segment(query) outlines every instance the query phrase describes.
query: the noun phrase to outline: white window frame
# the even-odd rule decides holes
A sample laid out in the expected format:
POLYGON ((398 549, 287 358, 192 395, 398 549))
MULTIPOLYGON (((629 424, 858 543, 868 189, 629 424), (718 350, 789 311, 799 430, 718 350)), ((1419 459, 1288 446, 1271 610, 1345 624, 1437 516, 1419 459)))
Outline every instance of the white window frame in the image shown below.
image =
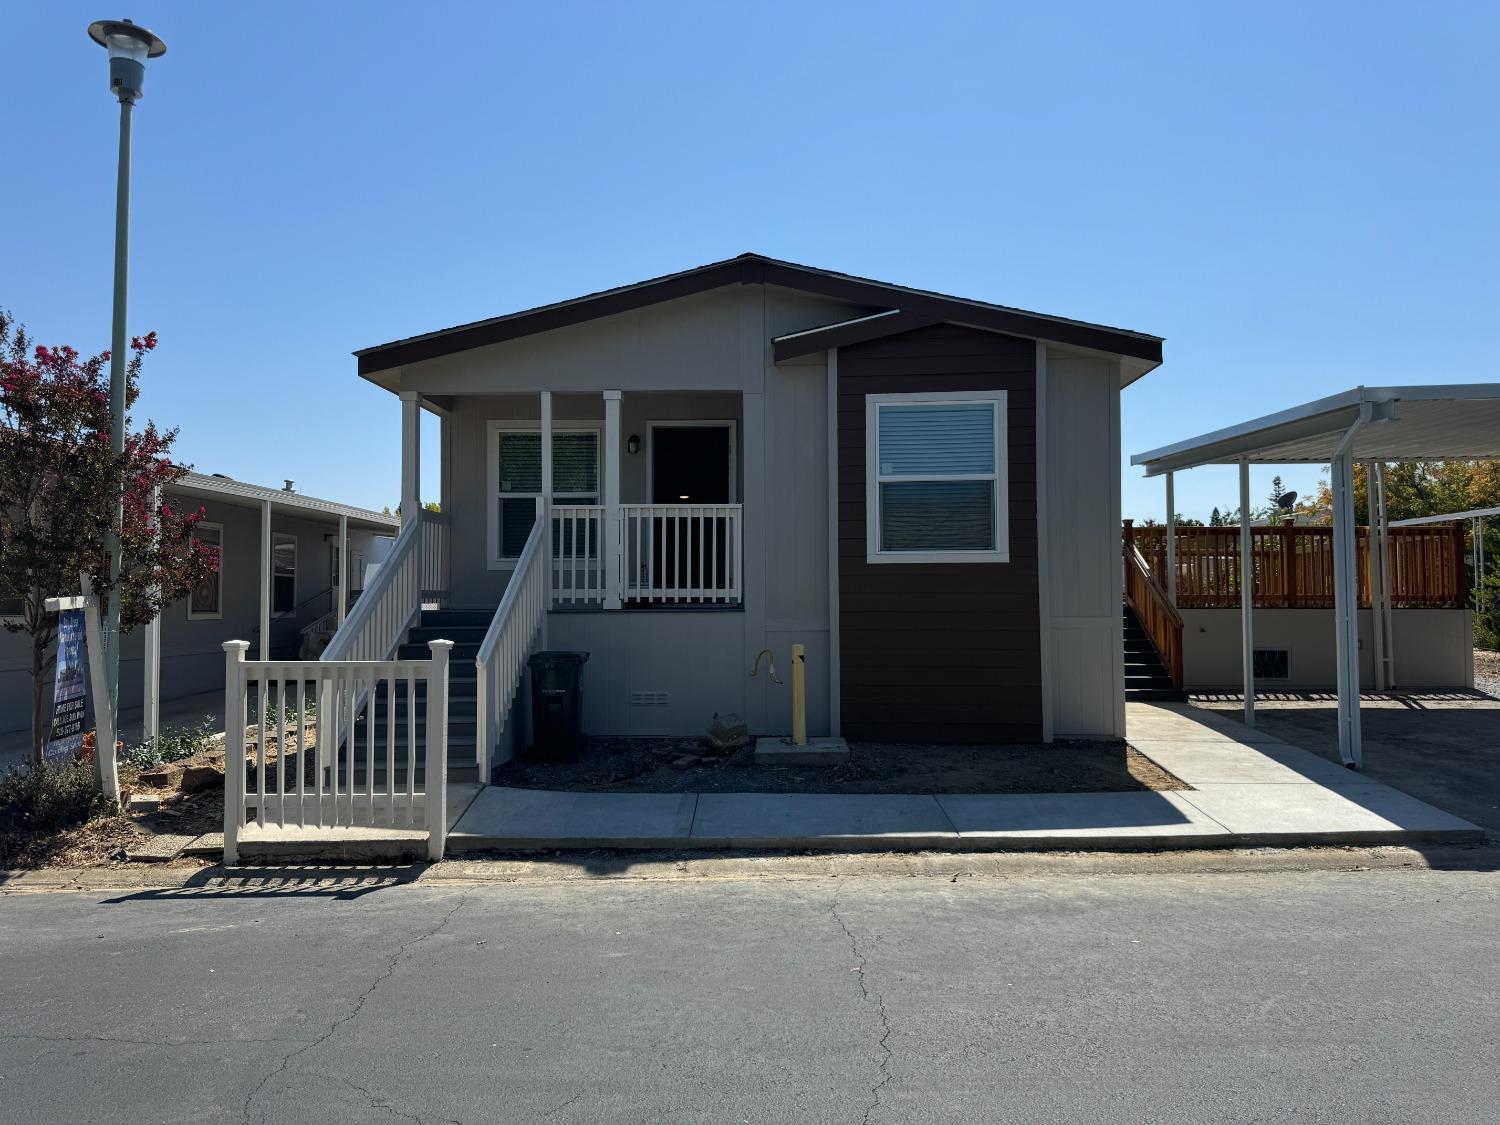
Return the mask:
POLYGON ((275 619, 282 619, 293 616, 297 613, 298 602, 300 561, 299 556, 299 540, 297 534, 282 532, 272 532, 272 550, 270 564, 272 569, 271 580, 272 615, 275 619), (292 609, 276 612, 274 608, 275 595, 274 590, 276 574, 275 569, 276 545, 290 541, 292 548, 292 609))
POLYGON ((1006 563, 1010 561, 1008 529, 1008 466, 1007 451, 1008 395, 1004 390, 969 392, 924 392, 866 395, 866 491, 867 563, 874 564, 1006 563), (994 420, 995 472, 980 474, 936 474, 924 476, 884 475, 879 472, 879 412, 882 406, 919 406, 928 404, 945 406, 966 405, 990 405, 994 420), (994 482, 994 548, 984 550, 885 551, 880 546, 880 484, 885 483, 904 483, 934 481, 976 481, 994 482))
MULTIPOLYGON (((487 564, 489 570, 513 570, 519 558, 501 555, 498 500, 508 498, 514 499, 535 498, 540 493, 500 491, 498 447, 500 433, 540 433, 539 420, 490 420, 487 424, 486 438, 487 478, 487 564)), ((569 504, 593 497, 596 506, 603 494, 605 466, 602 436, 603 422, 597 420, 553 421, 552 432, 554 437, 564 434, 591 433, 596 437, 598 489, 595 493, 553 493, 553 504, 569 504)))
POLYGON ((218 532, 219 559, 217 568, 213 575, 218 587, 218 611, 210 613, 194 612, 192 608, 192 590, 184 601, 187 607, 187 621, 212 620, 223 620, 224 586, 223 582, 224 564, 226 556, 224 526, 213 521, 201 520, 195 526, 195 531, 199 529, 212 529, 218 532))

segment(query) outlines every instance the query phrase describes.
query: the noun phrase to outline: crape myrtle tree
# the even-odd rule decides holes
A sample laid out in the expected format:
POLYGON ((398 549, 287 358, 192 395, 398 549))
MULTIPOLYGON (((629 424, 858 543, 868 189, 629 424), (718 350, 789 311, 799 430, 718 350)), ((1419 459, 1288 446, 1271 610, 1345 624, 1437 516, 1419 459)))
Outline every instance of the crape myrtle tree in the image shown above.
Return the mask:
MULTIPOLYGON (((193 532, 204 511, 177 511, 161 497, 188 470, 168 458, 177 431, 160 431, 151 421, 134 431, 127 417, 125 451, 116 456, 110 443, 109 351, 82 359, 74 348, 35 345, 9 314, 0 309, 0 595, 20 616, 0 618, 6 631, 28 634, 31 648, 33 757, 40 762, 45 734, 45 685, 55 660, 57 616, 44 608, 47 597, 80 593, 81 574, 88 574, 101 601, 120 598, 122 633, 151 620, 163 605, 179 600, 218 569, 219 548, 201 542, 193 532), (121 588, 111 590, 105 540, 122 489, 124 497, 121 588)), ((136 402, 142 358, 156 347, 156 334, 133 338, 127 373, 127 406, 136 402)))

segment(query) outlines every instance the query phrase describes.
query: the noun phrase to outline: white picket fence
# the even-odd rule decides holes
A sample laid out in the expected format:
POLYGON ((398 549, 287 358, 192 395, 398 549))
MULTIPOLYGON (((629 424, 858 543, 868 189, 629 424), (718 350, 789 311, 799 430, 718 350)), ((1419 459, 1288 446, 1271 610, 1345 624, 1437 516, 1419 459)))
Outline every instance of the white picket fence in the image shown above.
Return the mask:
POLYGON ((429 660, 246 661, 247 641, 225 641, 226 669, 224 863, 237 863, 242 834, 247 826, 326 830, 331 843, 343 827, 426 829, 429 859, 441 859, 446 839, 447 715, 449 640, 429 642, 429 660), (416 766, 418 685, 426 688, 425 747, 420 783, 416 766), (253 721, 258 727, 253 765, 247 758, 247 728, 253 721), (377 698, 384 687, 385 715, 377 716, 377 698), (274 735, 276 750, 273 761, 267 747, 274 735))
POLYGON ((542 501, 538 499, 538 516, 477 654, 476 727, 476 748, 480 779, 488 781, 491 754, 505 728, 526 663, 539 636, 545 635, 545 618, 549 602, 546 530, 542 501))
POLYGON ((608 591, 609 580, 606 545, 606 508, 599 506, 555 505, 552 510, 553 541, 552 588, 555 605, 598 605, 606 600, 608 592, 617 592, 617 584, 608 591))

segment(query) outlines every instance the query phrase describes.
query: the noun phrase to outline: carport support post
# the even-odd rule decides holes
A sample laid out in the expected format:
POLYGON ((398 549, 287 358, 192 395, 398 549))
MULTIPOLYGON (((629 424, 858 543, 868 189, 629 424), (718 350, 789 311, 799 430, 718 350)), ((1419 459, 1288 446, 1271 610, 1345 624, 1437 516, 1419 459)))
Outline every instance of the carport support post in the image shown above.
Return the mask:
POLYGON ((1253 648, 1253 588, 1254 582, 1249 492, 1249 462, 1242 460, 1239 468, 1240 502, 1239 566, 1242 639, 1242 667, 1244 702, 1244 723, 1251 728, 1255 725, 1254 709, 1255 703, 1253 648))
POLYGON ((1357 768, 1361 763, 1359 696, 1360 683, 1357 620, 1357 597, 1352 463, 1347 438, 1343 448, 1334 454, 1330 464, 1333 504, 1334 584, 1336 630, 1336 666, 1338 685, 1338 728, 1340 755, 1346 765, 1357 768))
POLYGON ((337 623, 341 628, 347 615, 348 597, 351 580, 348 571, 349 558, 348 549, 348 518, 346 514, 339 517, 338 563, 337 569, 339 578, 337 596, 337 623))
POLYGON ((272 508, 270 500, 263 500, 261 507, 260 615, 259 660, 270 660, 270 632, 272 576, 272 508))
POLYGON ((1166 505, 1167 509, 1166 526, 1166 590, 1170 604, 1175 608, 1178 600, 1178 579, 1174 473, 1168 471, 1165 475, 1166 505))
POLYGON ((1373 657, 1373 688, 1380 692, 1386 689, 1386 628, 1385 609, 1386 601, 1384 567, 1385 552, 1384 523, 1381 507, 1379 463, 1370 460, 1366 463, 1367 491, 1367 566, 1369 574, 1373 657))

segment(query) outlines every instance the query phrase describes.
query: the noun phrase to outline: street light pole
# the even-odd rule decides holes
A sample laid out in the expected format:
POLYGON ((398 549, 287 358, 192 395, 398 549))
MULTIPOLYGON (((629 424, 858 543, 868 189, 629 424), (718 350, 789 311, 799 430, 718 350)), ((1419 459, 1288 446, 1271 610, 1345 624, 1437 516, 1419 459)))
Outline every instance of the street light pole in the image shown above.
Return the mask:
MULTIPOLYGON (((125 449, 127 382, 126 345, 131 127, 133 106, 142 94, 145 60, 165 54, 165 44, 148 30, 124 21, 97 21, 88 27, 89 36, 109 51, 111 91, 117 95, 120 107, 110 375, 111 447, 118 461, 125 449)), ((109 585, 102 639, 106 699, 110 720, 106 729, 119 732, 119 686, 123 502, 123 492, 115 497, 112 521, 105 544, 109 557, 109 585)), ((96 748, 96 760, 102 765, 103 755, 114 753, 114 746, 96 748)))

